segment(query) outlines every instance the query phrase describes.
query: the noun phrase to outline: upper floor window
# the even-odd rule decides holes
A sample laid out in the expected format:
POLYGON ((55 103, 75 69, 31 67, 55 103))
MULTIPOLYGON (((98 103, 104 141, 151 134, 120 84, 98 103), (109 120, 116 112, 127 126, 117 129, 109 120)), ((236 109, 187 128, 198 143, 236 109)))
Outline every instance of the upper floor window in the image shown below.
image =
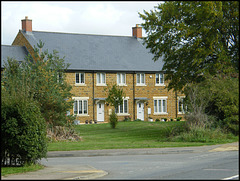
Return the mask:
POLYGON ((126 74, 124 73, 117 73, 117 84, 120 85, 126 85, 126 74))
POLYGON ((106 85, 106 74, 104 73, 97 73, 97 84, 99 85, 103 84, 101 85, 106 85))
POLYGON ((138 73, 137 76, 137 85, 145 85, 145 74, 143 73, 138 73))
POLYGON ((83 73, 76 73, 75 76, 75 83, 78 84, 85 84, 85 74, 83 73))
POLYGON ((164 85, 164 74, 162 73, 157 73, 156 76, 156 85, 164 85))

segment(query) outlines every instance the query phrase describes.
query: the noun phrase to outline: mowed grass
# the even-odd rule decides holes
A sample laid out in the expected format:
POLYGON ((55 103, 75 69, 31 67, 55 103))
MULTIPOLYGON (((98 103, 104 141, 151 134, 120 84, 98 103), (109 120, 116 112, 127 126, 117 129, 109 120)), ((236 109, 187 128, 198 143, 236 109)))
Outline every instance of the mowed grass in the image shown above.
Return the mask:
POLYGON ((11 174, 16 174, 28 172, 35 171, 39 170, 44 168, 44 166, 39 164, 34 164, 30 165, 26 165, 21 167, 1 167, 1 176, 5 176, 11 174))
POLYGON ((184 127, 185 122, 181 121, 173 122, 148 122, 135 121, 131 122, 119 122, 116 128, 112 129, 108 123, 104 124, 97 124, 79 125, 75 126, 76 130, 82 138, 82 140, 77 142, 55 142, 49 143, 48 147, 48 151, 59 151, 82 150, 87 150, 110 149, 117 149, 140 148, 151 148, 174 147, 181 147, 194 146, 211 145, 221 143, 232 142, 237 141, 237 138, 228 140, 221 140, 206 142, 192 142, 174 141, 170 141, 169 137, 172 130, 178 127, 184 127))

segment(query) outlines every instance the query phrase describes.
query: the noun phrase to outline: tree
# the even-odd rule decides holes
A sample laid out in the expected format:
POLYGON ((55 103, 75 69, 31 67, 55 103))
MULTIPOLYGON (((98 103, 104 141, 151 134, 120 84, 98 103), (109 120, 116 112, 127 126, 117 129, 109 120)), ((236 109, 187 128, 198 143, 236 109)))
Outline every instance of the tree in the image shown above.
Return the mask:
POLYGON ((70 92, 72 87, 65 81, 65 75, 64 73, 67 69, 69 65, 65 63, 64 57, 62 58, 58 57, 58 52, 54 50, 53 53, 49 53, 48 50, 42 51, 44 45, 41 41, 37 44, 38 48, 34 47, 35 56, 34 58, 29 55, 27 56, 25 61, 23 61, 19 67, 18 63, 13 66, 9 69, 9 64, 11 64, 11 61, 6 64, 3 79, 5 88, 11 87, 9 80, 12 75, 14 71, 19 71, 18 79, 13 78, 12 81, 19 81, 14 85, 14 89, 20 89, 24 90, 26 95, 33 98, 39 105, 42 115, 46 121, 47 124, 51 126, 61 126, 65 125, 73 120, 75 116, 70 116, 65 114, 72 108, 73 102, 71 101, 66 101, 71 99, 72 95, 70 92))
POLYGON ((37 160, 46 157, 47 150, 46 129, 46 123, 43 117, 38 103, 29 93, 30 88, 26 81, 22 79, 25 75, 21 68, 16 60, 12 59, 8 59, 8 64, 6 64, 3 74, 1 82, 1 149, 1 166, 17 166, 25 164, 36 163, 37 160))
POLYGON ((158 5, 155 9, 149 12, 145 11, 143 14, 139 13, 139 15, 145 22, 141 25, 146 31, 147 35, 144 39, 144 42, 153 54, 154 56, 153 60, 156 61, 162 56, 164 63, 163 70, 165 70, 167 74, 166 79, 171 80, 167 89, 181 90, 187 83, 204 81, 204 75, 208 74, 213 75, 220 73, 239 73, 239 1, 169 1, 158 5))
POLYGON ((115 128, 118 122, 116 112, 115 114, 115 110, 118 106, 123 104, 123 100, 124 94, 123 90, 116 86, 118 85, 114 84, 111 88, 108 85, 108 96, 106 100, 106 102, 110 104, 110 105, 114 107, 114 111, 113 109, 111 116, 110 114, 110 123, 112 128, 115 128))
POLYGON ((197 125, 198 126, 204 126, 220 127, 229 132, 231 132, 236 135, 239 135, 239 80, 236 78, 232 78, 229 76, 225 76, 221 75, 212 76, 207 78, 203 81, 199 83, 195 84, 188 85, 185 89, 186 96, 185 100, 185 104, 186 104, 188 108, 188 112, 185 117, 188 123, 197 125))
POLYGON ((72 108, 73 102, 71 101, 66 101, 71 99, 72 95, 70 92, 72 87, 66 82, 65 77, 65 73, 70 64, 66 64, 64 58, 60 58, 57 51, 55 49, 52 54, 47 51, 49 50, 41 51, 44 45, 41 41, 37 44, 38 48, 34 46, 35 56, 35 61, 30 57, 27 58, 27 63, 25 67, 24 66, 25 71, 29 72, 29 77, 31 77, 31 82, 34 82, 32 88, 31 92, 36 100, 40 103, 41 111, 45 119, 48 124, 54 126, 61 126, 65 125, 69 121, 71 121, 75 118, 72 116, 66 115, 67 111, 68 111, 72 108))

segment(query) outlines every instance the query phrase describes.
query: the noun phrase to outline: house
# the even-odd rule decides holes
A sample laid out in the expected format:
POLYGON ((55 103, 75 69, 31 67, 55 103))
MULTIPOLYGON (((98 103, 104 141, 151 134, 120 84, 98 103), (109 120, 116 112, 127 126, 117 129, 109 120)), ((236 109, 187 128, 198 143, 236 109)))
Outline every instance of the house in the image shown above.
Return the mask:
POLYGON ((2 46, 2 51, 8 51, 3 54, 9 54, 9 56, 15 56, 21 60, 24 48, 33 56, 33 49, 41 39, 44 44, 43 49, 47 49, 51 52, 56 49, 61 57, 65 57, 66 63, 71 63, 66 73, 66 80, 72 86, 72 90, 74 103, 73 107, 70 113, 76 115, 78 120, 83 123, 87 120, 96 120, 99 122, 109 122, 109 116, 113 110, 111 106, 106 103, 106 99, 108 94, 106 90, 107 85, 111 86, 115 84, 119 85, 123 90, 126 96, 123 100, 123 104, 119 106, 116 110, 119 120, 124 120, 127 116, 134 120, 138 119, 147 121, 150 116, 153 120, 165 118, 169 119, 178 117, 182 117, 184 113, 182 108, 181 95, 175 92, 166 90, 168 82, 164 80, 164 71, 162 71, 163 63, 162 58, 155 62, 152 60, 153 56, 142 43, 142 27, 138 26, 132 28, 132 36, 113 36, 67 33, 36 31, 32 31, 32 21, 27 16, 22 21, 22 28, 18 33, 11 46, 2 46))

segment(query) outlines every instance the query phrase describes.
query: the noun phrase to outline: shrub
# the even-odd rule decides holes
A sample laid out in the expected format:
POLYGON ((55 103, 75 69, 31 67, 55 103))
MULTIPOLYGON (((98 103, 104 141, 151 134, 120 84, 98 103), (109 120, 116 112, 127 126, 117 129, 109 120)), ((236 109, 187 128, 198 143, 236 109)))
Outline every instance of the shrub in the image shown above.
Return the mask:
POLYGON ((160 122, 160 119, 157 118, 155 121, 156 122, 160 122))
POLYGON ((46 124, 44 119, 41 114, 40 109, 34 101, 24 100, 21 96, 12 98, 11 95, 6 94, 2 94, 1 121, 1 165, 4 166, 8 165, 8 166, 29 164, 34 163, 39 159, 46 157, 47 150, 46 131, 46 124))
POLYGON ((118 119, 116 114, 114 110, 110 116, 110 124, 112 128, 116 128, 116 127, 118 123, 118 119))

